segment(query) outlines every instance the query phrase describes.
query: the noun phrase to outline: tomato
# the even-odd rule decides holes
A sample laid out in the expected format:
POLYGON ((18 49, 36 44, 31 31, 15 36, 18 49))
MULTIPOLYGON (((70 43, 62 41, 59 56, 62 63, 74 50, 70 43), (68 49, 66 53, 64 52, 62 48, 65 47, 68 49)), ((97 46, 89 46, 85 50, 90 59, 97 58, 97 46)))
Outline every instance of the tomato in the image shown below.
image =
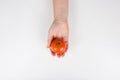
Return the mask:
POLYGON ((57 38, 55 39, 51 42, 50 49, 53 55, 57 55, 58 57, 63 56, 64 56, 64 54, 66 50, 66 45, 64 41, 61 39, 57 38))

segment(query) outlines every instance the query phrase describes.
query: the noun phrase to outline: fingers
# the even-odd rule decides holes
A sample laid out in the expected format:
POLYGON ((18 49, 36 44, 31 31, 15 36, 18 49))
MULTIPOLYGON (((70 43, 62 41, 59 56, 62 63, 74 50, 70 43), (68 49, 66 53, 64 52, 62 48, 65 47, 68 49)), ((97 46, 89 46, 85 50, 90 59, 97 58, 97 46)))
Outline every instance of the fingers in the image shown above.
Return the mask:
POLYGON ((49 48, 52 40, 53 39, 53 35, 49 34, 48 37, 47 47, 49 48))
POLYGON ((52 50, 51 53, 54 57, 55 55, 55 54, 52 50))

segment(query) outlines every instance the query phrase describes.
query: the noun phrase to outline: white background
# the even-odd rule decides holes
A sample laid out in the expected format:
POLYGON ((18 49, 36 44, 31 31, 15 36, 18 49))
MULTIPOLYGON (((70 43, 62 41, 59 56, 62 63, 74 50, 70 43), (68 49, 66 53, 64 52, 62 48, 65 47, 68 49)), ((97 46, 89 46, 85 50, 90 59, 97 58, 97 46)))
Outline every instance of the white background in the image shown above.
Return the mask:
POLYGON ((46 48, 47 40, 48 30, 52 22, 53 18, 52 0, 0 0, 0 80, 120 80, 120 0, 69 0, 69 24, 70 30, 69 47, 68 51, 65 56, 66 57, 60 58, 54 57, 50 54, 49 49, 46 48))

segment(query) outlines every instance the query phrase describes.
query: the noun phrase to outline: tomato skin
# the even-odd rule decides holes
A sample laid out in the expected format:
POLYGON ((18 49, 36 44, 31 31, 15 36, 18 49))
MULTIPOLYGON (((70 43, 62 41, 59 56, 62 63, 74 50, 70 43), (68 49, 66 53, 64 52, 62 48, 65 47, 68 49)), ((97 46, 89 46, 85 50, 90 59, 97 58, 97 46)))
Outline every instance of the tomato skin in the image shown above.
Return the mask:
POLYGON ((64 56, 64 54, 66 50, 66 45, 64 41, 61 39, 57 38, 55 39, 51 42, 50 49, 53 55, 57 55, 58 57, 63 56, 64 56))

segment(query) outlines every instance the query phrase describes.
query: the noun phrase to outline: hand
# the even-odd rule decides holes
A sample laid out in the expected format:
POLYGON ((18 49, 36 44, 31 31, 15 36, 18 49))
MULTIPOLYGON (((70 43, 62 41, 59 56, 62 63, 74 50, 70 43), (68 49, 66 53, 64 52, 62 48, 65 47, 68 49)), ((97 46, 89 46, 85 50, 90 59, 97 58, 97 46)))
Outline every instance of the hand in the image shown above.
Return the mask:
MULTIPOLYGON (((67 52, 68 46, 68 37, 69 33, 68 28, 68 22, 66 21, 62 21, 54 20, 49 30, 48 37, 47 47, 49 48, 52 40, 55 38, 59 38, 63 39, 67 46, 66 50, 67 52)), ((54 54, 53 51, 52 53, 54 54)))

